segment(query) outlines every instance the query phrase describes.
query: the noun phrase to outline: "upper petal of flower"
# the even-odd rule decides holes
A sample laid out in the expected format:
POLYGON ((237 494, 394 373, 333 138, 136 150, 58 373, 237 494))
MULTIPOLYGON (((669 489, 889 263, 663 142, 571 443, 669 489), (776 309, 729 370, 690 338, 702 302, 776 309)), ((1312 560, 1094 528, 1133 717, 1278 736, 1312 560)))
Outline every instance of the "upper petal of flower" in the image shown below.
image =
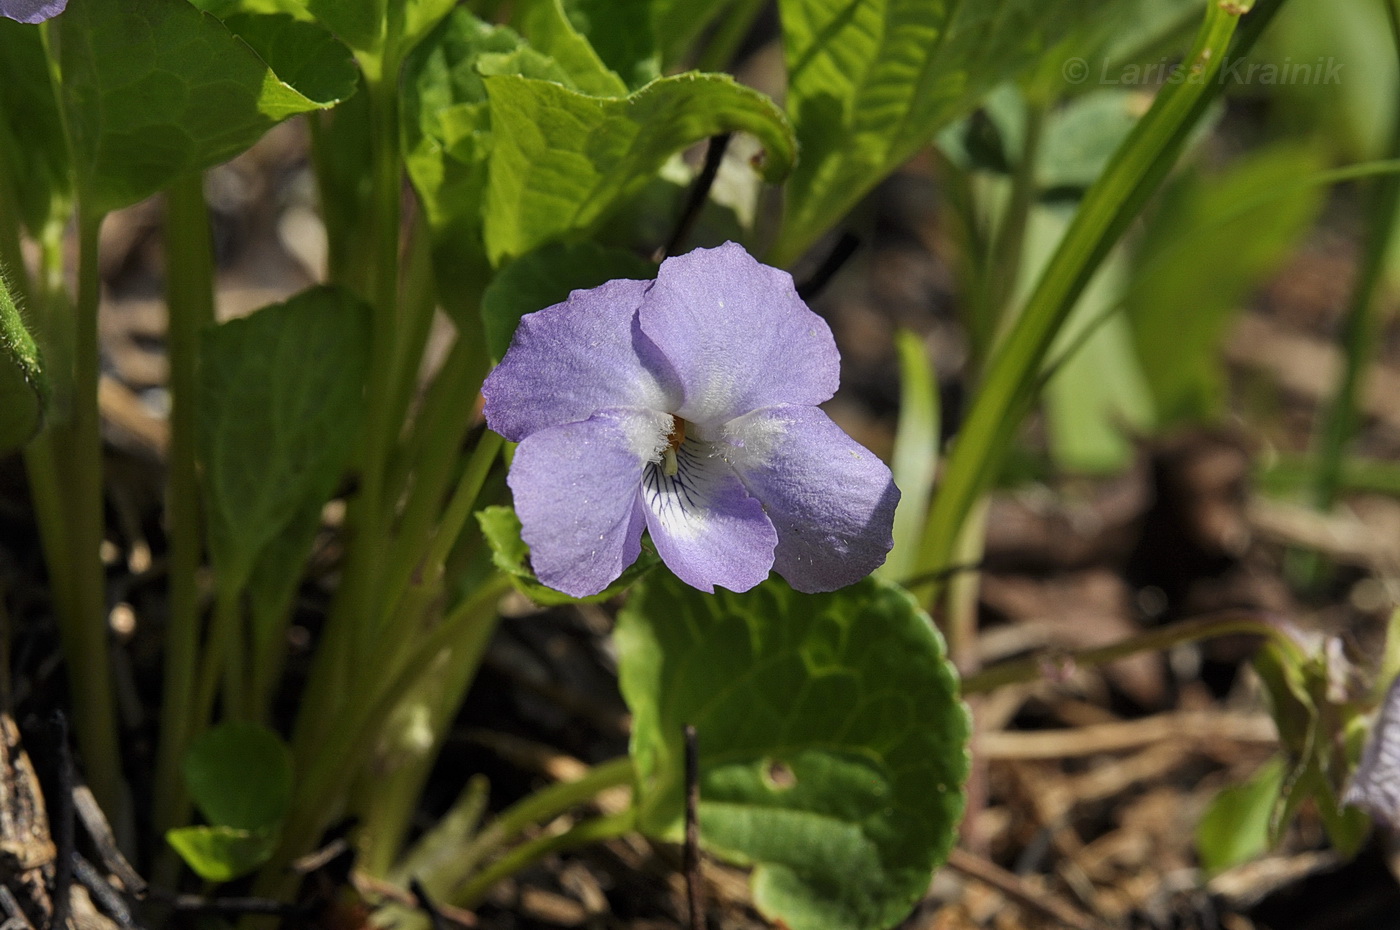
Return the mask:
POLYGON ((704 427, 715 426, 756 408, 782 404, 817 404, 831 398, 839 383, 839 357, 829 326, 799 299, 789 273, 757 263, 740 245, 731 242, 714 249, 700 249, 662 262, 655 285, 647 293, 638 312, 641 328, 671 363, 683 387, 683 402, 673 412, 704 427))
POLYGON ((0 15, 25 24, 36 24, 52 18, 63 12, 69 0, 0 0, 0 15))
POLYGON ((589 290, 574 291, 566 301, 523 317, 505 356, 483 385, 486 420, 492 429, 515 442, 539 430, 588 419, 599 410, 616 407, 640 407, 660 411, 673 410, 680 392, 668 363, 639 327, 636 312, 651 282, 620 279, 589 290))
POLYGON ((887 465, 837 427, 819 408, 804 406, 778 406, 760 409, 727 424, 718 446, 752 494, 760 500, 778 532, 774 568, 797 590, 810 593, 834 590, 863 578, 883 563, 893 543, 892 525, 899 494, 887 465))
POLYGON ((648 529, 661 559, 683 582, 712 594, 715 584, 742 593, 765 579, 773 565, 777 535, 760 502, 754 499, 723 459, 709 455, 709 444, 686 440, 676 451, 677 469, 671 476, 660 463, 646 467, 642 492, 648 529))
POLYGON ((673 421, 669 415, 641 409, 613 409, 600 412, 583 421, 551 427, 528 435, 517 448, 508 478, 535 573, 543 583, 577 598, 600 593, 640 554, 640 538, 645 522, 639 493, 645 464, 658 455, 673 421))

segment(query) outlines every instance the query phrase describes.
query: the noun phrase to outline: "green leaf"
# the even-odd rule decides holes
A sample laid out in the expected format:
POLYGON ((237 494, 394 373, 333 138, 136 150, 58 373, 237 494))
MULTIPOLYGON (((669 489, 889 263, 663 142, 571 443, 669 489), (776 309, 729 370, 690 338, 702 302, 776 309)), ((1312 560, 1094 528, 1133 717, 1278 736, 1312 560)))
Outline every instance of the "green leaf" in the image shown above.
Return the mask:
POLYGON ((936 474, 940 448, 940 401, 937 382, 927 348, 921 338, 910 330, 901 329, 896 333, 895 344, 899 356, 901 388, 898 425, 893 459, 891 465, 895 483, 902 495, 895 517, 893 531, 894 545, 885 563, 876 571, 881 577, 897 581, 908 578, 915 568, 918 553, 917 549, 936 474))
POLYGON ((167 186, 174 178, 215 165, 243 151, 276 123, 289 116, 325 106, 285 84, 254 51, 214 17, 181 0, 72 0, 63 16, 57 18, 65 111, 81 195, 95 214, 133 203, 167 186))
POLYGON ((239 13, 223 18, 223 24, 234 34, 248 44, 282 81, 320 108, 327 108, 350 97, 358 87, 359 70, 349 49, 328 32, 314 23, 299 20, 288 14, 263 14, 239 13))
POLYGON ((167 841, 196 874, 207 881, 218 882, 229 881, 249 873, 270 859, 278 838, 276 832, 265 830, 251 831, 228 827, 191 826, 169 830, 166 835, 167 841))
POLYGON ((11 176, 0 183, 13 182, 13 193, 26 227, 36 238, 48 222, 66 216, 71 198, 68 150, 62 122, 62 117, 39 27, 0 17, 0 164, 11 176))
POLYGON ((1218 355, 1219 346, 1247 291, 1281 262, 1318 214, 1324 192, 1321 188, 1299 186, 1294 182, 1318 169, 1317 154, 1309 147, 1292 145, 1269 148, 1247 156, 1223 174, 1212 178, 1193 171, 1166 190, 1136 254, 1137 269, 1126 303, 1135 346, 1163 425, 1217 415, 1223 407, 1224 380, 1218 355))
POLYGON ((638 560, 628 567, 616 581, 599 594, 580 599, 568 596, 543 584, 537 580, 529 564, 529 548, 520 536, 521 524, 513 509, 506 506, 492 506, 479 511, 476 516, 491 550, 493 564, 508 576, 517 589, 537 603, 546 606, 583 603, 599 603, 619 594, 659 564, 659 558, 645 545, 638 560))
POLYGON ((1067 192, 1082 193, 1097 179, 1113 154, 1137 122, 1141 102, 1138 94, 1123 90, 1097 90, 1075 99, 1048 119, 1038 153, 1037 182, 1041 189, 1063 195, 1067 192))
POLYGON ((1273 756, 1245 782, 1225 788, 1211 802, 1198 824, 1195 837, 1197 851, 1202 867, 1207 873, 1214 874, 1251 860, 1264 853, 1270 846, 1270 820, 1282 788, 1287 766, 1281 756, 1273 756))
POLYGON ((612 97, 626 96, 628 88, 621 78, 602 61, 588 40, 576 29, 567 16, 560 0, 526 0, 517 15, 523 32, 528 38, 532 47, 553 59, 567 72, 577 90, 593 96, 612 97))
POLYGON ((494 142, 490 157, 491 184, 486 197, 485 236, 489 258, 497 266, 556 238, 588 232, 631 195, 638 194, 672 153, 714 134, 736 130, 753 133, 766 147, 765 179, 776 182, 787 174, 795 154, 794 140, 782 113, 768 98, 721 75, 686 74, 657 80, 623 99, 588 97, 551 82, 501 75, 486 78, 494 142))
POLYGON ((277 734, 261 724, 228 722, 207 731, 194 740, 184 760, 185 780, 191 796, 205 818, 213 826, 255 831, 276 827, 286 815, 291 798, 293 773, 290 751, 277 734))
MULTIPOLYGON (((1132 463, 1136 453, 1131 435, 1148 432, 1156 421, 1152 397, 1141 370, 1126 321, 1116 310, 1126 285, 1127 267, 1122 250, 1111 253, 1079 298, 1052 347, 1051 361, 1056 367, 1045 386, 1044 394, 1050 450, 1057 466, 1066 472, 1094 474, 1117 472, 1132 463)), ((1024 269, 1026 282, 1034 282, 1061 240, 1073 214, 1073 207, 1036 205, 1028 216, 1024 269)))
POLYGON ((308 508, 325 502, 347 462, 359 422, 370 351, 369 309, 346 292, 320 287, 207 331, 202 349, 202 370, 197 402, 200 429, 198 437, 212 557, 227 583, 238 584, 249 576, 261 551, 308 508))
POLYGON ((896 924, 925 892, 932 871, 947 857, 963 810, 970 721, 939 634, 905 591, 870 578, 833 594, 803 595, 774 579, 745 594, 705 595, 660 572, 647 579, 620 614, 616 630, 621 688, 634 717, 631 751, 640 777, 636 792, 639 828, 653 836, 676 840, 681 831, 683 802, 683 726, 695 725, 698 735, 701 842, 713 852, 739 864, 753 864, 754 902, 765 915, 796 930, 886 928, 896 924))
MULTIPOLYGON (((377 52, 382 44, 387 0, 303 0, 305 7, 315 18, 339 37, 344 43, 357 51, 377 52)), ((400 4, 403 0, 391 0, 400 4)))
POLYGON ((483 294, 481 310, 489 350, 493 358, 502 359, 522 316, 564 301, 573 290, 592 288, 614 279, 625 278, 647 280, 655 278, 656 266, 625 250, 611 249, 590 241, 572 244, 552 243, 516 259, 498 273, 483 294))
POLYGON ((771 258, 777 265, 791 262, 881 180, 931 140, 938 130, 969 111, 986 92, 1031 62, 1095 4, 1087 0, 994 0, 934 3, 923 0, 780 0, 788 84, 787 111, 794 122, 802 155, 789 184, 782 233, 771 258))
POLYGON ((0 267, 0 454, 26 444, 42 427, 48 396, 48 385, 38 347, 28 331, 11 295, 4 271, 0 267))
POLYGON ((433 238, 434 265, 440 296, 460 327, 473 326, 479 293, 490 276, 481 229, 481 208, 486 188, 487 159, 491 148, 490 118, 482 72, 523 74, 567 83, 569 78, 557 64, 528 46, 518 34, 507 28, 486 24, 459 6, 419 46, 405 63, 402 126, 405 167, 422 203, 433 238))

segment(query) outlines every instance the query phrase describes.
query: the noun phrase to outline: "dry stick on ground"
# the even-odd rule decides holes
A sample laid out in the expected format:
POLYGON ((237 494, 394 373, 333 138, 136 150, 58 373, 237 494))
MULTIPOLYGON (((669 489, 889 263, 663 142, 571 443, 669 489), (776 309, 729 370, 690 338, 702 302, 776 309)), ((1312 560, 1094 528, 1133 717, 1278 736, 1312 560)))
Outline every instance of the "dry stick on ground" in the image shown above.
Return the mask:
POLYGON ((1057 897, 1034 888, 1021 878, 990 861, 955 847, 949 854, 947 866, 969 877, 988 885, 1026 907, 1032 909, 1076 930, 1093 930, 1097 925, 1091 917, 1057 897))

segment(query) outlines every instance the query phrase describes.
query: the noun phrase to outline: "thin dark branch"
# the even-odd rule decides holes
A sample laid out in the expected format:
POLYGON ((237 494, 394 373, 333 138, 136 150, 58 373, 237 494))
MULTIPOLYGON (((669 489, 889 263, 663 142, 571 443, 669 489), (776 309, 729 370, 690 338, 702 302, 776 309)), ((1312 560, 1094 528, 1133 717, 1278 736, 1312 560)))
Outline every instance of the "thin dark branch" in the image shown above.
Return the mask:
POLYGON ((0 912, 5 918, 0 926, 9 930, 34 930, 33 925, 13 894, 4 884, 0 884, 0 912))
POLYGON ((807 280, 797 286, 797 294, 805 301, 813 299, 824 289, 860 246, 861 242, 858 236, 848 231, 842 233, 841 237, 823 262, 807 280))
POLYGON ((676 254, 688 238, 709 195, 731 138, 732 133, 724 133, 711 137, 707 148, 704 163, 692 186, 685 206, 678 220, 672 235, 662 251, 662 258, 676 254))
POLYGON ((432 930, 451 930, 451 927, 441 912, 437 907, 420 882, 415 878, 409 883, 409 889, 417 900, 418 907, 428 916, 432 930))
POLYGON ((198 895, 183 894, 170 897, 169 903, 173 910, 180 913, 203 914, 226 917, 257 916, 292 917, 310 916, 317 907, 313 904, 294 905, 271 899, 250 897, 206 898, 198 895))
POLYGON ((53 902, 50 926, 55 930, 65 930, 70 912, 70 898, 75 850, 75 834, 73 790, 75 779, 69 741, 68 721, 62 711, 54 710, 50 723, 57 755, 57 790, 52 828, 56 851, 52 896, 53 902))
POLYGON ((94 904, 105 914, 121 927, 135 930, 138 926, 132 913, 126 902, 107 880, 86 858, 75 852, 72 856, 72 865, 74 877, 88 892, 94 904))
POLYGON ((145 893, 147 884, 124 857, 117 845, 109 824, 89 787, 77 777, 71 794, 78 819, 83 825, 94 846, 101 857, 103 865, 120 880, 127 893, 139 897, 145 893))
POLYGON ((683 866, 685 875, 689 910, 689 930, 705 930, 704 903, 704 892, 700 869, 698 808, 699 800, 698 753, 697 733, 694 726, 687 724, 684 728, 685 754, 685 825, 683 866))

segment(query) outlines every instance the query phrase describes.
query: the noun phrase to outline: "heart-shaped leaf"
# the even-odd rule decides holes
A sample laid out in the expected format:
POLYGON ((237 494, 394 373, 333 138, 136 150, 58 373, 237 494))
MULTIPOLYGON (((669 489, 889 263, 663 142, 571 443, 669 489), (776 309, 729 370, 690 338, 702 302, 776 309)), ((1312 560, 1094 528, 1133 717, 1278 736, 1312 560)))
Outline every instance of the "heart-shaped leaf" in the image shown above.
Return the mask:
POLYGON ((177 177, 215 165, 246 149, 270 127, 288 116, 331 105, 308 97, 280 79, 273 69, 219 20, 181 0, 74 0, 58 20, 64 103, 79 191, 94 214, 116 209, 155 193, 177 177))
POLYGON ((229 584, 246 580, 264 547, 289 528, 298 515, 317 514, 347 463, 363 406, 362 399, 368 369, 370 332, 368 307, 346 292, 324 287, 303 292, 286 303, 266 307, 246 318, 230 321, 207 332, 202 349, 202 369, 197 401, 200 429, 198 437, 212 557, 229 584))
POLYGON ((754 897, 760 911, 796 930, 888 928, 903 918, 926 890, 931 871, 948 855, 963 808, 970 722, 938 633, 904 590, 870 579, 833 593, 807 596, 774 579, 745 594, 703 594, 659 571, 645 581, 620 614, 616 631, 621 689, 634 716, 632 752, 639 776, 636 799, 640 829, 654 836, 675 840, 681 830, 683 782, 682 727, 693 724, 698 732, 701 841, 709 850, 740 864, 754 864, 754 897))
POLYGON ((206 731, 193 742, 184 761, 184 775, 191 796, 210 825, 252 831, 276 827, 286 814, 291 797, 293 773, 290 752, 278 735, 261 724, 228 722, 206 731))

